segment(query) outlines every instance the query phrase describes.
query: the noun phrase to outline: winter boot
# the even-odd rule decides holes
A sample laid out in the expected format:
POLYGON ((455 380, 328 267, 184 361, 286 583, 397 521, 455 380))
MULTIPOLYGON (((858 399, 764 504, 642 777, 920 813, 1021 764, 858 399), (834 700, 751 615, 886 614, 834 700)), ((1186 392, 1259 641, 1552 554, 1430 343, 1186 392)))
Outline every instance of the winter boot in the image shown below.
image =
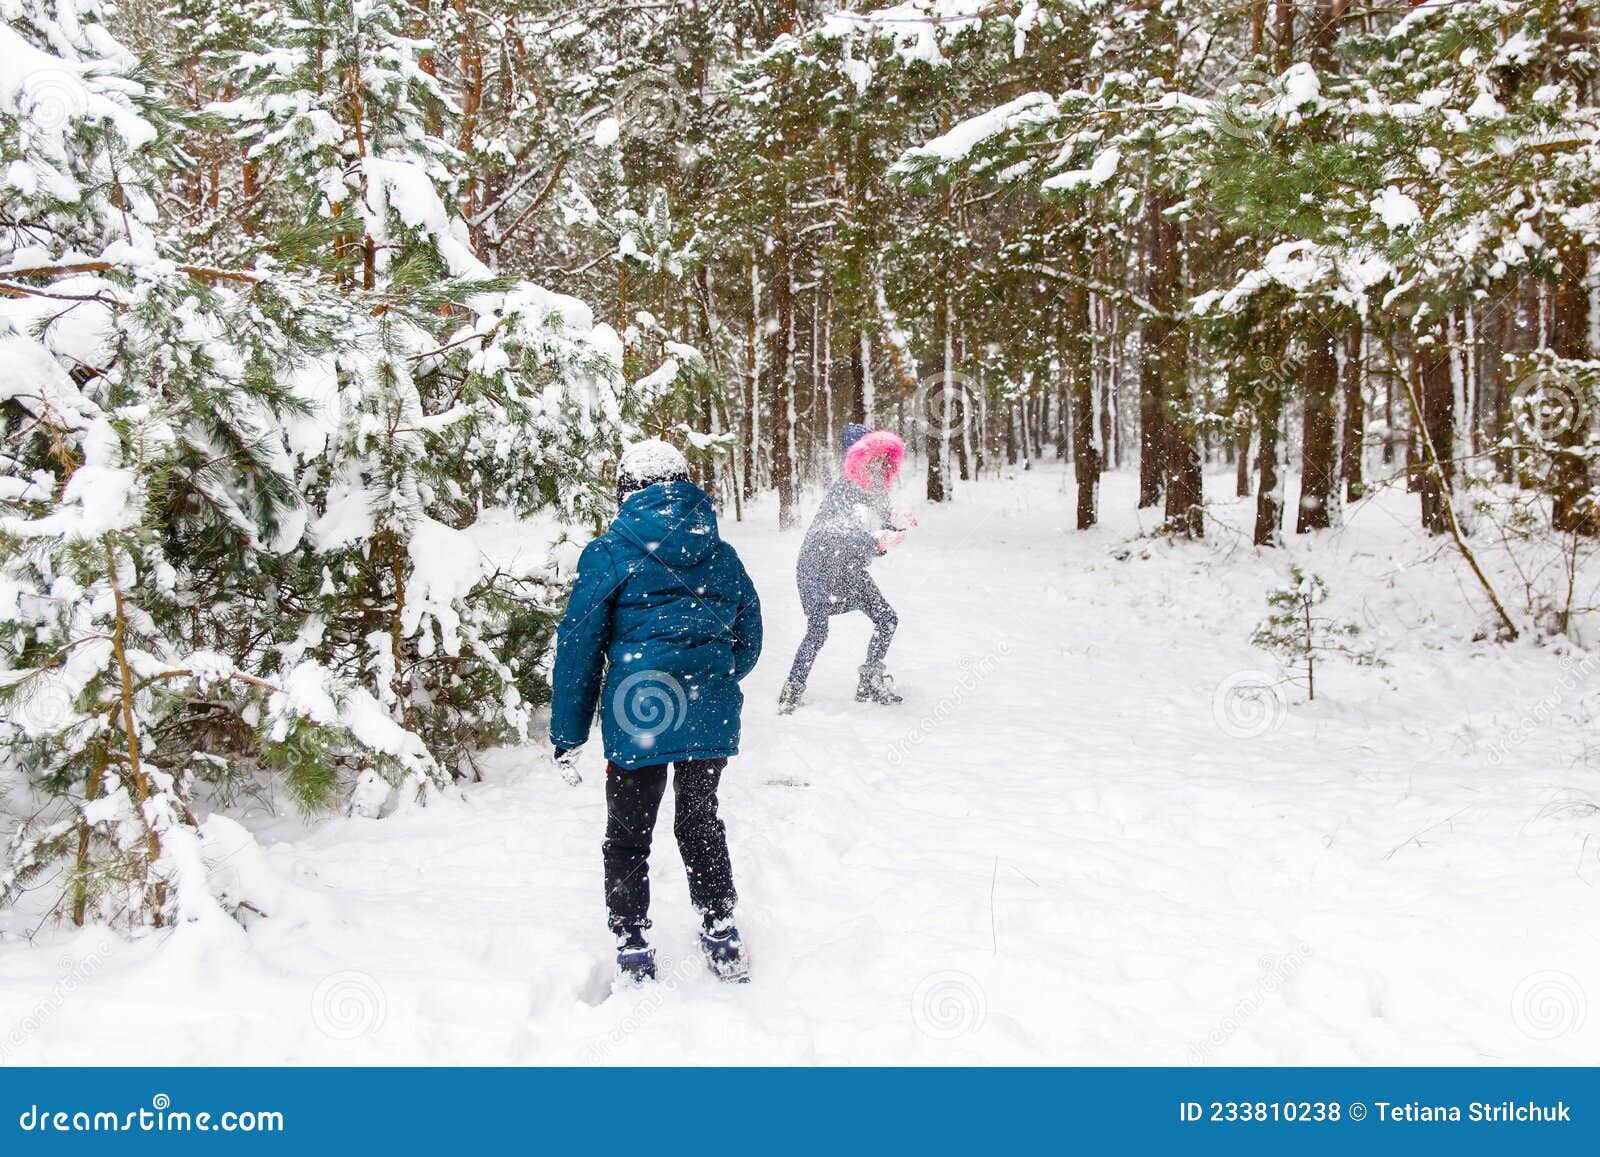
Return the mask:
POLYGON ((745 983, 749 982, 749 960, 738 932, 731 920, 707 921, 701 935, 701 945, 711 972, 724 982, 745 983))
POLYGON ((656 978, 655 950, 646 943, 642 930, 632 929, 619 934, 617 954, 618 981, 640 984, 656 978))
POLYGON ((801 703, 805 689, 805 685, 791 681, 786 681, 780 693, 778 704, 779 715, 791 715, 801 703))
POLYGON ((893 690, 893 678, 887 674, 881 664, 869 663, 861 666, 856 698, 857 702, 871 702, 888 705, 899 704, 904 698, 893 690))

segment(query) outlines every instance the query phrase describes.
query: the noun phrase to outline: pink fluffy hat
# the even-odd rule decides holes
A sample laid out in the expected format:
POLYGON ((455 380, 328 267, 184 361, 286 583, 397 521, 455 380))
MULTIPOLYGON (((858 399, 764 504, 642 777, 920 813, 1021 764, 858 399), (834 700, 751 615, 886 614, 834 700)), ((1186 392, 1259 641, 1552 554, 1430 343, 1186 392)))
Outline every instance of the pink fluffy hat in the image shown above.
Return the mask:
POLYGON ((872 464, 882 461, 885 487, 892 485, 902 465, 905 454, 905 444, 900 437, 889 431, 880 429, 869 432, 854 442, 845 453, 843 471, 846 477, 860 489, 867 490, 873 487, 872 464))

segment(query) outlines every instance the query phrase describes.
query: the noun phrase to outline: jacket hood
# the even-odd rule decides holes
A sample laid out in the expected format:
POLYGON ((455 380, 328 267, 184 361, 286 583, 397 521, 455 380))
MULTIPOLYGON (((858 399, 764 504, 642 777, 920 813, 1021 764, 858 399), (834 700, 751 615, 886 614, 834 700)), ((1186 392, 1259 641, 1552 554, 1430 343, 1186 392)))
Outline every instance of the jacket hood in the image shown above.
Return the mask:
POLYGON ((720 543, 717 521, 710 498, 699 488, 688 481, 669 481, 648 486, 631 494, 623 501, 611 529, 620 539, 674 569, 688 568, 704 560, 720 543))
POLYGON ((843 475, 863 491, 874 489, 871 466, 874 461, 881 461, 884 469, 884 489, 892 485, 901 467, 905 454, 904 440, 888 430, 874 430, 856 441, 845 454, 843 465, 843 475))

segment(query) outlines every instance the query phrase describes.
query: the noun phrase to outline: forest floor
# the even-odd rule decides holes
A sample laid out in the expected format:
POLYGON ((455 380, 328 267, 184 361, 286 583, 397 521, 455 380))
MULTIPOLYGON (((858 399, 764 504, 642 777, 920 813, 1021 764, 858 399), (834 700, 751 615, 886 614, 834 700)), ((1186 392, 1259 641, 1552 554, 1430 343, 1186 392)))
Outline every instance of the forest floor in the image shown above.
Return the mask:
POLYGON ((854 703, 854 673, 869 630, 860 615, 837 621, 801 712, 779 719, 773 701, 803 627, 790 573, 799 533, 778 534, 770 508, 726 526, 765 598, 768 651, 747 686, 744 753, 732 763, 722 792, 754 982, 720 986, 700 965, 682 868, 664 816, 653 863, 660 982, 611 995, 599 852, 604 810, 601 753, 586 749, 580 788, 563 785, 542 750, 492 752, 462 799, 377 820, 258 815, 246 821, 264 850, 243 855, 272 912, 244 930, 191 926, 130 943, 101 931, 44 929, 27 943, 16 915, 0 948, 0 1062, 63 1063, 1588 1063, 1600 1052, 1600 1012, 1587 1017, 1587 993, 1599 997, 1600 782, 1586 743, 1597 655, 1545 645, 1472 642, 1485 613, 1461 567, 1415 535, 1415 497, 1390 492, 1355 508, 1346 528, 1261 554, 1243 537, 1254 503, 1227 499, 1232 478, 1212 477, 1209 540, 1196 546, 1142 535, 1130 477, 1106 478, 1103 527, 1074 532, 1070 475, 1053 462, 1009 480, 966 486, 874 570, 902 618, 890 665, 907 700, 896 709, 854 703), (1293 556, 1332 587, 1331 613, 1357 621, 1386 664, 1320 667, 1314 703, 1297 687, 1230 697, 1228 689, 1277 667, 1248 640, 1293 556))

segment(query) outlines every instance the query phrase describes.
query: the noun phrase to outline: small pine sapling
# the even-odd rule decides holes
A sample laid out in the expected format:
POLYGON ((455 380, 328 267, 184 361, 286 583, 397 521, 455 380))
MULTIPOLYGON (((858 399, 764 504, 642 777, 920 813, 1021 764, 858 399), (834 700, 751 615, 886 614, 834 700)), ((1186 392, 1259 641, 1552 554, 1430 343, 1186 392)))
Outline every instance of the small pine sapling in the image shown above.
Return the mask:
POLYGON ((1318 614, 1316 609, 1327 601, 1329 590, 1323 579, 1291 563, 1289 584, 1267 592, 1269 614, 1254 629, 1251 642, 1279 659, 1293 676, 1304 678, 1310 701, 1315 699, 1315 666, 1320 657, 1337 653, 1361 665, 1377 662, 1372 650, 1352 642, 1361 631, 1357 624, 1318 614))

